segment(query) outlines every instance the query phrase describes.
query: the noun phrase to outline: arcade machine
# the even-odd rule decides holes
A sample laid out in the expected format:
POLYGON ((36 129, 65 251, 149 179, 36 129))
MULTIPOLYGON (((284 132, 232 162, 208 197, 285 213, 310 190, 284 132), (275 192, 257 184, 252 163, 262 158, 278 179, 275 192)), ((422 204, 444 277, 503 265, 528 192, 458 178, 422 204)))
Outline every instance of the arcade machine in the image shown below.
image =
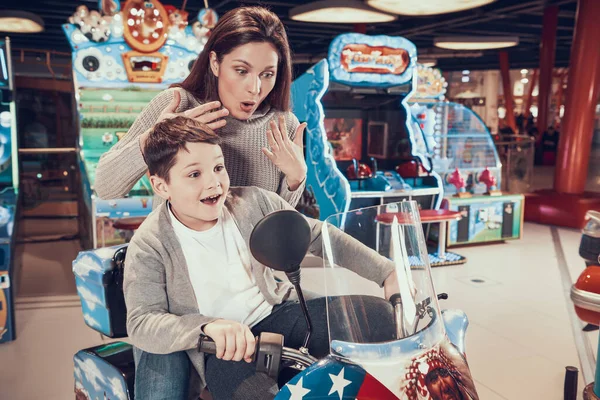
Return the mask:
POLYGON ((494 242, 521 238, 522 233, 524 202, 524 195, 501 193, 502 166, 491 133, 480 118, 471 109, 460 104, 444 101, 445 85, 440 70, 419 66, 419 91, 411 99, 411 111, 422 129, 426 147, 434 169, 443 179, 445 198, 443 207, 460 212, 464 218, 449 223, 447 246, 477 243, 494 242))
POLYGON ((433 170, 427 154, 417 143, 424 141, 423 133, 411 115, 407 102, 415 88, 416 46, 403 37, 371 36, 354 33, 337 36, 330 45, 328 58, 322 60, 293 82, 292 89, 293 111, 299 120, 307 122, 305 146, 308 169, 306 190, 313 202, 312 216, 324 220, 330 215, 352 209, 401 201, 405 199, 416 200, 423 209, 438 208, 443 194, 441 178, 433 170))
POLYGON ((218 18, 212 9, 202 9, 193 25, 188 25, 188 12, 161 3, 157 0, 129 0, 121 4, 114 0, 101 0, 99 4, 99 11, 91 11, 84 5, 78 7, 63 29, 72 47, 73 77, 80 118, 79 160, 81 173, 83 207, 85 211, 80 213, 80 232, 90 232, 90 236, 82 239, 84 248, 104 247, 126 242, 131 236, 132 232, 124 221, 147 216, 152 209, 152 191, 148 176, 142 178, 124 199, 102 200, 94 194, 95 170, 100 156, 125 135, 137 116, 154 96, 174 83, 181 82, 188 74, 218 18))
POLYGON ((18 172, 17 140, 16 129, 14 84, 13 82, 10 43, 10 38, 0 39, 0 343, 16 340, 14 308, 14 271, 15 223, 17 214, 18 172))

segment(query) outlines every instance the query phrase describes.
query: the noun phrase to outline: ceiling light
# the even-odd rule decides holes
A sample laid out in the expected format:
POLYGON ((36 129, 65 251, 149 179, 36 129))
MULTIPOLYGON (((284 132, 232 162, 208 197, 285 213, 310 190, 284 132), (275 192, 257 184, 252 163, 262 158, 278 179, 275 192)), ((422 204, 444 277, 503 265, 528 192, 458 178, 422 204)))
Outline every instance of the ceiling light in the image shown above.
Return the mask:
POLYGON ((389 22, 394 20, 398 17, 392 15, 386 14, 370 7, 358 0, 325 0, 313 2, 292 8, 289 12, 289 17, 294 20, 307 22, 328 23, 368 23, 389 22))
POLYGON ((464 75, 469 75, 470 73, 470 71, 468 70, 463 70, 462 73, 464 75))
POLYGON ((530 81, 526 78, 522 78, 521 81, 524 85, 525 84, 529 82, 530 81))
POLYGON ((390 13, 415 16, 444 14, 455 12, 483 6, 493 2, 496 0, 400 0, 367 0, 367 4, 379 10, 390 13))
POLYGON ((449 37, 439 37, 434 39, 434 45, 440 48, 456 50, 483 50, 504 48, 519 45, 519 37, 469 37, 451 36, 449 37))
POLYGON ((523 69, 520 71, 522 75, 526 75, 528 72, 528 70, 527 69, 523 69))
POLYGON ((467 76, 462 76, 462 79, 461 79, 463 83, 469 82, 470 80, 471 79, 467 76))
POLYGON ((16 10, 0 10, 0 31, 3 32, 26 33, 36 33, 44 31, 44 23, 41 17, 33 13, 16 10))

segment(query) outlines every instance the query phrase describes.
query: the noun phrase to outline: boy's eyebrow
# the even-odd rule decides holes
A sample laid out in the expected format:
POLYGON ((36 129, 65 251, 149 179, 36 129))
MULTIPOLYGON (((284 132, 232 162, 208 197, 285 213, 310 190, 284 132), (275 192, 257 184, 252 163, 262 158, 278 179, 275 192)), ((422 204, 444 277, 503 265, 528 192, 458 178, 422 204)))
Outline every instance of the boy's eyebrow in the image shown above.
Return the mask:
MULTIPOLYGON (((236 59, 232 61, 235 61, 240 62, 246 65, 251 68, 254 67, 250 63, 244 60, 240 59, 236 59)), ((275 67, 274 65, 270 65, 265 68, 265 70, 268 69, 274 69, 275 67)))
MULTIPOLYGON (((195 166, 199 166, 201 164, 198 162, 193 162, 183 167, 183 169, 187 169, 187 168, 195 166)), ((215 157, 214 160, 223 159, 224 159, 224 156, 222 154, 215 157)))

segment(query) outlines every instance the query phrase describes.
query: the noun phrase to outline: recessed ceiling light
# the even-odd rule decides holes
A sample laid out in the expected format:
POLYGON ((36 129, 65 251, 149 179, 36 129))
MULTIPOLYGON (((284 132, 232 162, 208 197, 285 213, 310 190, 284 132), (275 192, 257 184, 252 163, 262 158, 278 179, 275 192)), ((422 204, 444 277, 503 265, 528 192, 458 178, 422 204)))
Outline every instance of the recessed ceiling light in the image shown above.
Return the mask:
POLYGON ((493 2, 496 0, 367 0, 368 5, 382 11, 390 13, 414 16, 433 15, 449 13, 460 11, 483 6, 493 2))
POLYGON ((517 46, 519 43, 519 37, 462 37, 458 36, 456 37, 440 37, 434 39, 434 44, 436 47, 455 50, 479 50, 496 49, 517 46))
POLYGON ((0 10, 0 32, 27 33, 36 33, 44 31, 44 23, 41 17, 33 13, 16 10, 0 10))
POLYGON ((292 8, 289 12, 289 17, 294 20, 307 22, 328 23, 368 23, 389 22, 394 20, 398 17, 389 14, 383 13, 366 5, 363 2, 355 0, 326 0, 313 2, 292 8))

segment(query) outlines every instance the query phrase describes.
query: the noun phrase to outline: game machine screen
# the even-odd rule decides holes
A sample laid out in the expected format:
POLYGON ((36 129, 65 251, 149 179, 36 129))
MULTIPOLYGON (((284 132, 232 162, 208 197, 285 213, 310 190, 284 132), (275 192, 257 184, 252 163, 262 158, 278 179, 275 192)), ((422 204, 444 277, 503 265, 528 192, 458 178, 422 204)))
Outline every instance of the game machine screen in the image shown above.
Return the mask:
POLYGON ((17 147, 16 138, 15 98, 9 38, 0 38, 0 343, 16 339, 14 307, 14 270, 13 263, 15 252, 15 223, 17 219, 18 177, 17 147))
POLYGON ((419 88, 411 100, 411 112, 423 131, 433 168, 443 178, 446 200, 443 205, 453 211, 459 211, 462 216, 461 220, 450 222, 446 240, 449 246, 463 244, 494 242, 520 238, 522 233, 523 209, 524 196, 520 194, 501 192, 502 166, 491 133, 478 115, 465 105, 444 101, 444 97, 446 84, 439 70, 419 65, 418 72, 419 88))
POLYGON ((202 9, 193 22, 187 11, 153 0, 145 1, 131 0, 121 3, 114 0, 101 0, 97 11, 81 5, 62 27, 73 49, 72 56, 73 72, 80 123, 79 159, 82 178, 84 217, 80 219, 80 232, 90 232, 90 236, 84 239, 84 248, 104 247, 129 241, 135 228, 152 209, 153 194, 148 176, 142 176, 127 193, 115 194, 116 199, 100 199, 95 190, 96 169, 101 156, 123 139, 136 118, 153 98, 172 84, 182 82, 187 76, 196 58, 203 48, 218 18, 212 9, 202 9))
POLYGON ((353 209, 409 199, 416 200, 425 209, 437 208, 441 201, 442 184, 440 178, 431 168, 422 131, 414 122, 406 102, 413 92, 416 55, 416 48, 413 43, 401 37, 373 36, 351 33, 337 36, 330 45, 328 58, 319 62, 292 83, 293 112, 300 120, 307 122, 305 146, 308 168, 306 190, 310 204, 300 204, 301 211, 324 220, 331 214, 353 209))

